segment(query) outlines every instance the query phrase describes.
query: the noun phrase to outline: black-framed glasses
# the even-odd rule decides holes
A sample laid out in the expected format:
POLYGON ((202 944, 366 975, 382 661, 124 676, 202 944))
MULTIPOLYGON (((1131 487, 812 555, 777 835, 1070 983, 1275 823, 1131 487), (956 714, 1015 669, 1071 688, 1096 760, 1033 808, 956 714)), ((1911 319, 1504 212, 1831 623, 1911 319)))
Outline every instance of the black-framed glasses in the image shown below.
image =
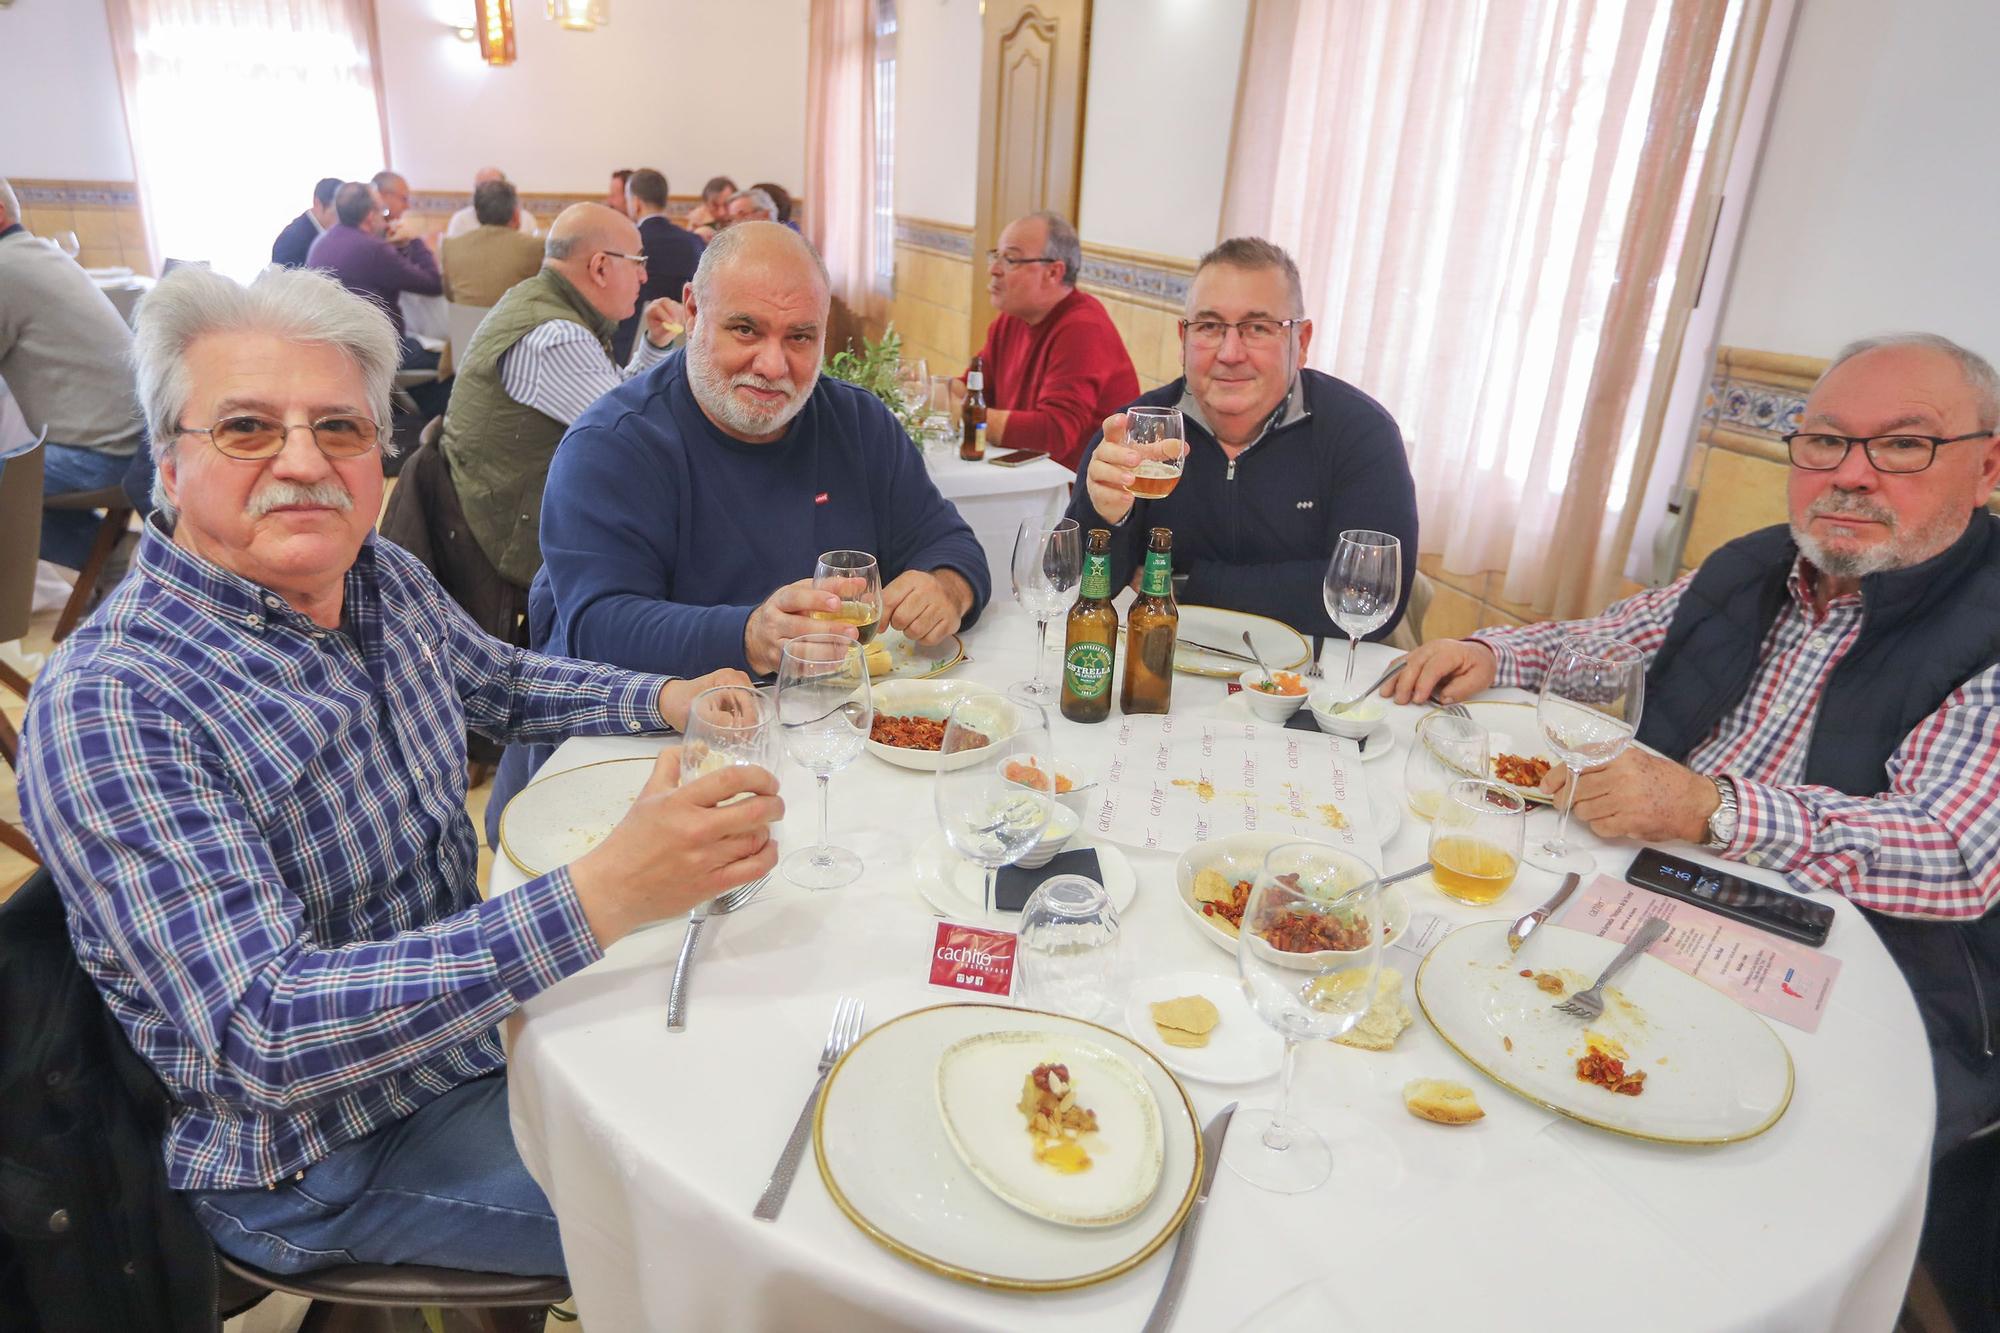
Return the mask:
POLYGON ((329 459, 347 459, 362 456, 377 447, 380 432, 376 422, 364 416, 343 414, 326 416, 308 424, 289 425, 253 414, 236 414, 224 417, 208 428, 177 425, 177 433, 206 434, 219 452, 234 459, 261 460, 281 453, 293 429, 309 429, 319 450, 329 459))
POLYGON ((1003 263, 1011 269, 1030 264, 1051 264, 1064 262, 1058 258, 1046 257, 1022 257, 1005 254, 997 250, 988 250, 987 255, 989 266, 995 262, 1003 263))
POLYGON ((1783 436, 1792 466, 1802 470, 1831 471, 1841 467, 1853 446, 1861 445, 1871 465, 1882 473, 1903 474, 1921 472, 1932 465, 1937 447, 1964 441, 1992 437, 1992 431, 1977 431, 1950 438, 1907 434, 1893 434, 1870 437, 1853 437, 1815 432, 1795 432, 1783 436))
POLYGON ((632 254, 607 250, 597 252, 609 257, 631 261, 643 267, 647 262, 647 255, 643 252, 632 254))
POLYGON ((1232 328, 1246 348, 1260 348, 1272 346, 1291 329, 1308 321, 1303 317, 1288 319, 1255 318, 1234 322, 1202 319, 1192 320, 1182 319, 1178 323, 1181 334, 1191 344, 1206 349, 1220 347, 1232 328))

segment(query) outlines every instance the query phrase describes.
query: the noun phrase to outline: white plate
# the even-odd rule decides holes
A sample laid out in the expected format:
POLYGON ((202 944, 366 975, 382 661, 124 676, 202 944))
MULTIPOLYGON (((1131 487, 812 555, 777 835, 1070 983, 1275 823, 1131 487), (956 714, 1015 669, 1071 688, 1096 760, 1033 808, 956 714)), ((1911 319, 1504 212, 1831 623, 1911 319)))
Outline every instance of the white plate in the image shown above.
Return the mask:
POLYGON ((1096 1042, 1044 1031, 1015 1030, 977 1033, 951 1044, 940 1058, 936 1073, 936 1099, 948 1139, 972 1175, 1006 1202, 1035 1217, 1072 1227, 1112 1227, 1140 1213, 1158 1188, 1163 1159, 1159 1103, 1143 1075, 1127 1061, 1096 1042), (1099 1127, 1078 1140, 1093 1160, 1087 1170, 1064 1175, 1036 1159, 1019 1104, 1027 1074, 1044 1062, 1066 1066, 1078 1103, 1095 1113, 1099 1127))
POLYGON ((502 852, 528 876, 539 876, 572 862, 602 841, 632 806, 656 764, 650 757, 595 762, 539 778, 518 792, 502 812, 499 829, 502 852))
MULTIPOLYGON (((1043 1291, 1083 1288, 1130 1271, 1160 1249, 1178 1229, 1192 1204, 1203 1162, 1195 1111, 1173 1076, 1144 1048, 1110 1029, 1055 1015, 974 1002, 926 1008, 890 1021, 865 1035, 829 1076, 815 1119, 815 1154, 820 1173, 836 1206, 872 1240, 929 1272, 988 1288, 1043 1291), (1083 1229, 1053 1225, 1015 1209, 981 1186, 950 1145, 932 1090, 939 1059, 952 1044, 978 1034, 1015 1029, 1101 1046, 1130 1062, 1151 1089, 1160 1111, 1162 1165, 1159 1186, 1136 1217, 1114 1226, 1083 1229)), ((1019 1099, 1018 1077, 1009 1104, 1019 1099)))
MULTIPOLYGON (((944 721, 957 701, 969 695, 1002 693, 974 682, 912 679, 891 679, 872 683, 871 691, 875 716, 919 716, 944 721)), ((942 767, 954 769, 967 767, 988 756, 984 749, 959 751, 946 762, 938 751, 924 751, 891 746, 870 739, 865 742, 868 751, 892 765, 923 772, 936 772, 942 767)), ((996 725, 990 733, 995 740, 1012 735, 1012 720, 1005 720, 1006 704, 997 705, 996 725)))
POLYGON ((1588 1027, 1623 1046, 1627 1070, 1647 1073, 1639 1096, 1620 1095, 1576 1078, 1576 1060, 1585 1053, 1585 1024, 1554 1009, 1558 997, 1541 991, 1522 968, 1559 973, 1574 990, 1588 986, 1621 947, 1617 942, 1544 924, 1516 958, 1506 950, 1504 919, 1461 927, 1436 946, 1418 970, 1415 986, 1419 1006, 1447 1044, 1502 1086, 1548 1110, 1628 1137, 1683 1144, 1723 1144, 1753 1137, 1770 1128, 1787 1111, 1795 1077, 1788 1048, 1763 1020, 1719 992, 1651 956, 1641 956, 1607 989, 1606 1016, 1588 1027))
POLYGON ((1243 671, 1246 663, 1193 649, 1184 640, 1191 640, 1244 655, 1243 634, 1249 632, 1266 665, 1273 670, 1299 670, 1310 662, 1311 652, 1308 641, 1287 624, 1267 617, 1222 608, 1181 604, 1178 608, 1179 616, 1174 665, 1178 673, 1233 680, 1243 671))
MULTIPOLYGON (((1196 873, 1212 867, 1233 881, 1246 879, 1254 881, 1272 848, 1304 840, 1295 835, 1275 833, 1246 833, 1230 835, 1197 846, 1176 859, 1175 876, 1177 895, 1185 915, 1202 937, 1234 956, 1238 937, 1222 923, 1204 913, 1192 890, 1196 873)), ((1385 945, 1401 937, 1410 924, 1411 912, 1400 886, 1392 885, 1383 893, 1386 933, 1385 945)))
POLYGON ((1124 1017, 1131 1034, 1169 1068, 1181 1076, 1215 1084, 1240 1084, 1258 1081, 1278 1073, 1282 1064, 1284 1044, 1277 1032, 1259 1018, 1249 1004, 1236 977, 1196 972, 1183 972, 1148 978, 1133 986, 1124 1017), (1197 994, 1208 998, 1220 1012, 1218 1026, 1211 1031, 1208 1045, 1200 1048, 1175 1047, 1165 1043, 1151 1017, 1151 1003, 1197 994))
POLYGON ((887 649, 893 664, 892 669, 884 674, 871 677, 872 683, 879 684, 892 680, 929 678, 949 670, 966 660, 962 638, 954 634, 935 644, 927 646, 919 645, 898 630, 888 629, 878 634, 876 641, 887 649))
MULTIPOLYGON (((1226 695, 1216 706, 1213 715, 1230 720, 1252 720, 1268 726, 1281 725, 1265 722, 1254 714, 1243 694, 1226 695)), ((1395 749, 1395 740, 1393 732, 1385 720, 1370 736, 1367 747, 1359 752, 1363 762, 1373 762, 1385 757, 1395 749)), ((1346 740, 1344 737, 1332 736, 1336 740, 1346 740)), ((1350 746, 1357 743, 1346 741, 1350 746)), ((1318 732, 1328 735, 1332 733, 1318 732)))
MULTIPOLYGON (((1489 769, 1503 752, 1525 758, 1540 758, 1555 766, 1560 764, 1542 736, 1536 717, 1536 706, 1528 701, 1471 701, 1463 705, 1473 720, 1489 733, 1489 769)), ((1506 783, 1530 802, 1546 805, 1552 804, 1552 798, 1532 786, 1506 783)))
MULTIPOLYGON (((1014 931, 1019 925, 1019 912, 984 912, 984 869, 954 853, 942 834, 935 834, 919 845, 914 854, 915 882, 920 894, 933 909, 954 920, 1014 931)), ((1062 851, 1066 852, 1089 846, 1097 852, 1104 887, 1121 916, 1128 911, 1136 895, 1136 879, 1130 863, 1119 848, 1081 831, 1062 851)))

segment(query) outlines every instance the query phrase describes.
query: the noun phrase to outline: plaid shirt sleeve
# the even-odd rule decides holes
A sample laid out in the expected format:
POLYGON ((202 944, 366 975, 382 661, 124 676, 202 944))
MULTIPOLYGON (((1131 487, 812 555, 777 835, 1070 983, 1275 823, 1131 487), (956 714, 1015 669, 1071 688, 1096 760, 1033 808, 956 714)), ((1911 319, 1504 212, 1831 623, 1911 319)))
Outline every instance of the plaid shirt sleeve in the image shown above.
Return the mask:
POLYGON ((194 722, 153 701, 134 685, 87 672, 70 672, 49 683, 52 698, 36 700, 41 735, 24 753, 23 785, 35 839, 68 891, 69 907, 136 980, 166 1020, 214 1066, 229 1094, 260 1110, 289 1111, 337 1098, 478 1037, 529 997, 602 956, 565 871, 552 872, 511 893, 386 939, 322 948, 306 932, 301 904, 282 879, 263 833, 194 722))
POLYGON ((1981 917, 2000 897, 2000 822, 1990 818, 1991 794, 2000 775, 2000 668, 1992 668, 1964 684, 1907 736, 1888 762, 1889 791, 1863 798, 1821 786, 1772 786, 1731 775, 1741 808, 1736 836, 1724 855, 1784 873, 1795 888, 1833 890, 1861 906, 1896 916, 1957 919, 1981 917))
POLYGON ((1468 638, 1489 648, 1498 662, 1494 685, 1539 690, 1553 654, 1566 636, 1582 633, 1611 638, 1633 646, 1651 658, 1664 641, 1671 619, 1692 576, 1691 572, 1665 587, 1645 590, 1615 603, 1594 619, 1483 629, 1468 638))

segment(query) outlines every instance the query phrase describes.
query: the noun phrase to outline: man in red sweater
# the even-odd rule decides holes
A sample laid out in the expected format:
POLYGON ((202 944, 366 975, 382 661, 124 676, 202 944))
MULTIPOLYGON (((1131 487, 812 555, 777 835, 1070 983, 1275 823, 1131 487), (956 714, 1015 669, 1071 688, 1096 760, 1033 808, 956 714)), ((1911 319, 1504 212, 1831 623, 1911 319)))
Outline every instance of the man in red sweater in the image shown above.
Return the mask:
POLYGON ((1101 302, 1075 288, 1082 250, 1075 229, 1056 213, 1042 211, 1014 220, 1000 235, 997 249, 989 253, 989 295, 1000 314, 990 327, 981 352, 989 445, 1040 451, 1074 471, 1085 446, 1107 416, 1134 400, 1140 391, 1132 360, 1101 302))

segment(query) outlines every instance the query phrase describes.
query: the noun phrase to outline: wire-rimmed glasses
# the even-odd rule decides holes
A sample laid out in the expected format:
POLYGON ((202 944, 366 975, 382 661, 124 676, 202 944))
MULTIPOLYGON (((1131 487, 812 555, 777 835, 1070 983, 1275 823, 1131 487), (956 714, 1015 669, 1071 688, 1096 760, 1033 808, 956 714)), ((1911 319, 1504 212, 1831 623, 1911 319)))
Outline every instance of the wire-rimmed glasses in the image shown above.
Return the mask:
POLYGON ((378 446, 380 431, 375 420, 356 414, 332 414, 308 423, 287 424, 252 414, 236 414, 221 418, 210 427, 176 426, 177 433, 206 435, 217 450, 232 459, 259 460, 276 456, 283 450, 292 430, 308 429, 323 455, 334 460, 363 456, 378 446))

